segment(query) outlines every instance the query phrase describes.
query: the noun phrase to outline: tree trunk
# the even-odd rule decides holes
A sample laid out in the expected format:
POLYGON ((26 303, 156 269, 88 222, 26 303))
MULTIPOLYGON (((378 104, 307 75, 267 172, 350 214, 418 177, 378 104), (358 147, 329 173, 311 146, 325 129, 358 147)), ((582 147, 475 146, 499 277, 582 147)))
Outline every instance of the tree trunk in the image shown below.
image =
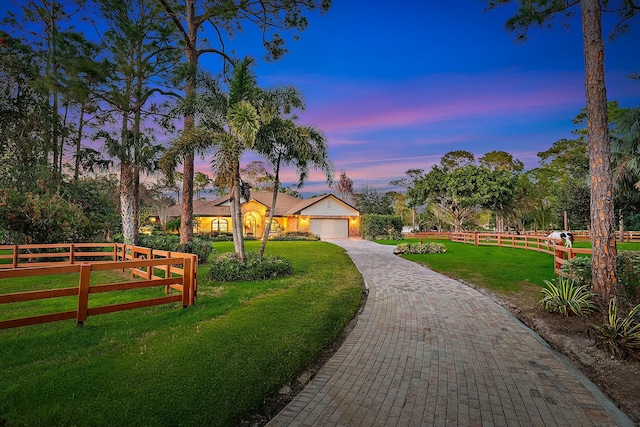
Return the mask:
POLYGON ((79 122, 78 123, 78 128, 76 146, 75 154, 74 177, 74 183, 77 184, 79 178, 80 160, 81 145, 83 132, 84 122, 84 117, 86 105, 85 101, 81 105, 79 122))
POLYGON ((134 234, 133 217, 134 209, 133 186, 133 169, 130 163, 121 160, 120 171, 120 211, 125 245, 134 243, 134 234))
POLYGON ((613 182, 610 155, 610 148, 604 68, 604 47, 601 24, 601 6, 599 0, 582 0, 582 20, 584 43, 585 71, 585 84, 587 104, 589 154, 591 185, 591 241, 593 250, 592 259, 592 279, 593 291, 601 296, 605 302, 614 296, 615 289, 613 285, 617 282, 616 269, 617 252, 615 238, 615 221, 613 199, 613 182))
POLYGON ((276 163, 274 183, 272 202, 270 209, 269 218, 268 222, 265 228, 263 238, 260 249, 259 254, 259 259, 262 260, 262 259, 270 232, 275 210, 279 188, 279 171, 280 163, 279 158, 276 163))
POLYGON ((233 239, 236 256, 240 261, 245 262, 246 258, 244 247, 244 242, 242 218, 240 186, 239 171, 239 162, 237 162, 235 166, 232 189, 231 190, 230 203, 231 207, 233 239))
POLYGON ((134 165, 132 169, 133 169, 133 230, 133 244, 138 245, 139 243, 140 214, 140 165, 134 165))
MULTIPOLYGON (((183 189, 180 234, 180 244, 192 242, 193 238, 193 198, 194 188, 193 184, 194 176, 194 152, 191 151, 185 155, 183 166, 183 189)), ((187 36, 189 40, 185 44, 185 53, 189 69, 189 73, 186 80, 185 91, 185 97, 188 99, 194 98, 196 91, 196 84, 195 75, 198 64, 197 39, 197 24, 195 21, 195 2, 191 0, 186 2, 187 28, 187 36)), ((195 122, 193 114, 187 114, 184 119, 184 133, 192 128, 195 122)))

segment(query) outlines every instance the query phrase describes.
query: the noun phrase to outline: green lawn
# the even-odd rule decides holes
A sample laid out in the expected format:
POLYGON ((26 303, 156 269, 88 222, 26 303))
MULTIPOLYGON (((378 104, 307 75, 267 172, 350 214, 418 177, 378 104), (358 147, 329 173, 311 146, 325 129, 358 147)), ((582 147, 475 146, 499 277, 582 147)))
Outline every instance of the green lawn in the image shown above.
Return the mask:
MULTIPOLYGON (((456 243, 445 240, 427 240, 443 244, 447 247, 447 252, 443 254, 403 255, 408 259, 422 264, 434 270, 480 287, 503 293, 519 291, 522 284, 528 283, 540 286, 544 286, 544 280, 552 280, 555 276, 554 272, 552 255, 522 249, 504 248, 488 246, 475 246, 470 244, 456 243)), ((640 250, 640 243, 618 243, 618 250, 640 250)), ((576 242, 574 247, 590 247, 589 242, 576 242)), ((399 241, 381 240, 380 243, 396 245, 399 241)), ((418 243, 419 239, 406 239, 401 242, 418 243)))
MULTIPOLYGON (((83 327, 76 327, 73 320, 0 331, 0 425, 17 426, 93 425, 126 426, 208 425, 219 426, 234 425, 240 416, 257 410, 266 395, 293 378, 312 360, 319 350, 332 340, 358 309, 362 293, 361 276, 342 248, 323 242, 270 242, 266 252, 289 259, 294 264, 294 275, 287 278, 251 283, 211 283, 204 279, 207 267, 200 267, 199 298, 195 306, 184 309, 174 306, 163 306, 90 317, 83 327)), ((213 244, 218 252, 232 250, 232 243, 213 244)), ((259 242, 247 242, 247 249, 257 250, 259 242)))

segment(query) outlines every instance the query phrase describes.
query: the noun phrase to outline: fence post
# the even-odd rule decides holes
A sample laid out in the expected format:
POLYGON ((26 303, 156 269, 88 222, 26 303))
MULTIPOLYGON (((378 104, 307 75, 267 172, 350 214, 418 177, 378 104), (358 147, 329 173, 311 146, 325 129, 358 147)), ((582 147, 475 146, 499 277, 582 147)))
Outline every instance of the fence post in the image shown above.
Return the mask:
POLYGON ((192 294, 191 306, 195 303, 195 299, 197 298, 198 286, 198 256, 193 254, 192 259, 192 294))
POLYGON ((474 244, 475 246, 479 246, 479 237, 478 232, 474 232, 474 244))
POLYGON ((13 252, 13 259, 12 261, 14 270, 18 265, 18 257, 19 249, 18 245, 14 245, 13 252))
POLYGON ((89 286, 90 282, 91 266, 90 264, 82 264, 80 267, 80 273, 79 284, 78 297, 77 320, 77 325, 81 326, 87 318, 88 304, 89 286))
POLYGON ((193 300, 192 292, 193 286, 192 259, 189 257, 183 257, 183 284, 182 299, 183 307, 185 307, 192 304, 189 303, 193 300))
POLYGON ((560 270, 562 266, 562 263, 557 260, 560 259, 564 260, 565 258, 564 251, 556 249, 561 246, 556 244, 554 247, 554 271, 557 275, 560 270))
POLYGON ((74 245, 72 242, 69 247, 69 252, 70 256, 69 257, 69 263, 73 265, 74 263, 75 254, 74 253, 74 245))

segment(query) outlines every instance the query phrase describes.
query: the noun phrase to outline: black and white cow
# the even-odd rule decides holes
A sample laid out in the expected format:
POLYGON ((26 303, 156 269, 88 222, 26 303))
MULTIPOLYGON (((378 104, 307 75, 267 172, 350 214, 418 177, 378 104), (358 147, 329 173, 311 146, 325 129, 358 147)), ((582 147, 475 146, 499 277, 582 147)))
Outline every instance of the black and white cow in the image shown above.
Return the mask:
POLYGON ((556 231, 551 233, 546 237, 553 239, 560 239, 564 240, 565 244, 565 246, 571 248, 574 240, 574 237, 572 233, 568 231, 556 231))

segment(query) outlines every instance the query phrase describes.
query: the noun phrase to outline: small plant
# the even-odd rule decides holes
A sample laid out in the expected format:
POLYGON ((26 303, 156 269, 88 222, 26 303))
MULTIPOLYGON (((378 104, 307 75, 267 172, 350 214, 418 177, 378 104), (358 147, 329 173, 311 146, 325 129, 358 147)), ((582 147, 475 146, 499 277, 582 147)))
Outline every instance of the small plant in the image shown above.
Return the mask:
POLYGON ((608 315, 608 324, 600 325, 592 325, 597 334, 596 341, 598 346, 618 357, 640 359, 640 304, 635 306, 626 317, 622 318, 618 317, 618 309, 616 300, 612 299, 609 304, 608 315))
POLYGON ((402 243, 398 244, 394 250, 394 254, 427 254, 444 253, 446 252, 446 248, 443 244, 430 242, 425 243, 402 243))
POLYGON ((591 282, 592 271, 591 258, 589 257, 576 257, 569 260, 562 265, 561 272, 577 284, 590 286, 591 282))
POLYGON ((592 300, 593 293, 589 289, 588 285, 578 285, 572 280, 567 278, 559 277, 555 283, 545 280, 546 288, 542 289, 543 297, 539 302, 545 309, 551 313, 560 312, 565 318, 571 311, 578 316, 583 317, 588 313, 597 309, 596 305, 592 300))
POLYGON ((235 257, 235 253, 226 253, 214 259, 210 264, 209 279, 213 281, 231 282, 238 281, 253 281, 286 276, 291 274, 293 270, 292 264, 283 258, 265 255, 261 261, 257 252, 246 252, 246 261, 243 263, 235 257))

